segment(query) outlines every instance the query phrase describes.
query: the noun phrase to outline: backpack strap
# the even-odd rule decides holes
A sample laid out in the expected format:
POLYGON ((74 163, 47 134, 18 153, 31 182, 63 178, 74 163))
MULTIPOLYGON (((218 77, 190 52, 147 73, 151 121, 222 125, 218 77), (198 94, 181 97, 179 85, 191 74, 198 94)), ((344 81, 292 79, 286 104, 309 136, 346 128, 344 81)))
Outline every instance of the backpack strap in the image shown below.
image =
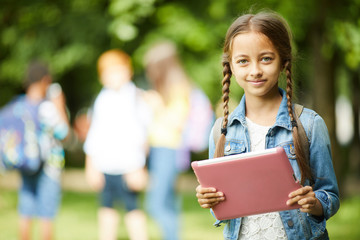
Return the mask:
POLYGON ((302 114, 304 107, 302 105, 298 104, 294 104, 294 108, 296 116, 299 117, 300 117, 301 113, 302 114))
POLYGON ((299 136, 300 143, 304 151, 307 162, 309 162, 309 142, 305 131, 300 119, 299 119, 303 111, 303 106, 298 104, 294 104, 294 108, 295 112, 294 117, 297 123, 299 136))
POLYGON ((220 139, 221 131, 221 126, 223 121, 223 117, 218 117, 220 118, 217 118, 214 124, 213 131, 213 137, 215 144, 217 144, 219 137, 220 139))

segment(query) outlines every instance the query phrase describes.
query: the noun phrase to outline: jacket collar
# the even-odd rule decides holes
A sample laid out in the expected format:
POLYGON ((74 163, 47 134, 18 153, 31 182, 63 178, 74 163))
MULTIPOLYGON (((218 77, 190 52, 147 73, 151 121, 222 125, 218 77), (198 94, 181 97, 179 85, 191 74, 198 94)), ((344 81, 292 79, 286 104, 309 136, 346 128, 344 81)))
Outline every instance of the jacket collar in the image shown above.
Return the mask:
MULTIPOLYGON (((291 123, 289 115, 287 108, 287 100, 286 93, 283 89, 279 88, 279 91, 282 96, 282 100, 277 114, 276 121, 273 127, 273 128, 277 126, 285 128, 289 130, 291 130, 291 123)), ((228 126, 230 126, 236 121, 240 122, 243 126, 247 126, 246 122, 245 113, 245 108, 246 110, 245 103, 245 94, 244 94, 241 100, 239 105, 237 107, 231 114, 229 117, 229 122, 228 126)))

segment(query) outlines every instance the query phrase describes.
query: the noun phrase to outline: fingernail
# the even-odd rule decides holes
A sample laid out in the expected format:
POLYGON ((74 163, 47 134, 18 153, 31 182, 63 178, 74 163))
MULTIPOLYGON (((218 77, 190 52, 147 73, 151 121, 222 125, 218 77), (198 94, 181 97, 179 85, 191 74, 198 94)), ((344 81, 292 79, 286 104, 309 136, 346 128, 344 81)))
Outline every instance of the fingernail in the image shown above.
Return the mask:
POLYGON ((219 191, 218 196, 223 196, 223 194, 224 193, 220 192, 219 191))

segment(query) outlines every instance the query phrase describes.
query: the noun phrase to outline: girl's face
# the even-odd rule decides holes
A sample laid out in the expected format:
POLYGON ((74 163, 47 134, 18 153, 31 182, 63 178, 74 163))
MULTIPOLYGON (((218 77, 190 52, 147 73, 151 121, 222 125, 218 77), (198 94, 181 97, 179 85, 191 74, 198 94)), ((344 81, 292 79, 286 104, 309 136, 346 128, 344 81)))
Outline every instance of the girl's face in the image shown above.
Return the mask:
POLYGON ((232 48, 231 68, 238 84, 244 89, 246 96, 266 97, 278 92, 278 80, 281 70, 281 63, 280 56, 270 40, 263 34, 255 32, 250 32, 244 33, 238 35, 233 39, 232 48))
POLYGON ((104 69, 100 76, 101 81, 104 86, 111 89, 115 90, 119 90, 124 84, 130 81, 131 81, 131 73, 128 68, 128 67, 121 65, 112 65, 114 66, 109 66, 104 69))

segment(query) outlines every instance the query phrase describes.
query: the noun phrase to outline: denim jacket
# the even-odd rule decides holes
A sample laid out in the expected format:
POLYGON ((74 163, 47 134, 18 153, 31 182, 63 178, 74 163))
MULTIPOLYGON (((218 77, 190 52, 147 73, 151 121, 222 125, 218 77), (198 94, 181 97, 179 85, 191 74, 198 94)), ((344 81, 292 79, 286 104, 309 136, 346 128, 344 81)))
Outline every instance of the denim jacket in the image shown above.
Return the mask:
MULTIPOLYGON (((305 107, 300 117, 310 144, 310 166, 314 175, 314 183, 313 188, 316 196, 322 204, 324 217, 320 218, 300 211, 299 209, 286 211, 281 211, 280 214, 288 239, 328 239, 328 234, 326 228, 326 220, 335 214, 339 208, 340 204, 339 199, 339 192, 336 178, 333 167, 332 160, 330 142, 327 128, 322 118, 315 112, 305 107)), ((301 179, 300 170, 294 152, 291 123, 287 108, 287 100, 285 90, 279 89, 282 96, 282 101, 278 111, 275 124, 269 130, 266 136, 265 144, 265 148, 283 147, 288 157, 297 179, 301 179)), ((229 117, 224 154, 229 155, 243 153, 250 151, 250 140, 245 117, 245 94, 239 105, 229 117)), ((221 221, 217 220, 214 225, 219 226, 224 222, 224 239, 237 240, 242 220, 241 218, 227 220, 221 221)), ((212 131, 209 142, 209 158, 214 157, 215 145, 212 131)), ((308 181, 304 184, 309 185, 308 181)))

